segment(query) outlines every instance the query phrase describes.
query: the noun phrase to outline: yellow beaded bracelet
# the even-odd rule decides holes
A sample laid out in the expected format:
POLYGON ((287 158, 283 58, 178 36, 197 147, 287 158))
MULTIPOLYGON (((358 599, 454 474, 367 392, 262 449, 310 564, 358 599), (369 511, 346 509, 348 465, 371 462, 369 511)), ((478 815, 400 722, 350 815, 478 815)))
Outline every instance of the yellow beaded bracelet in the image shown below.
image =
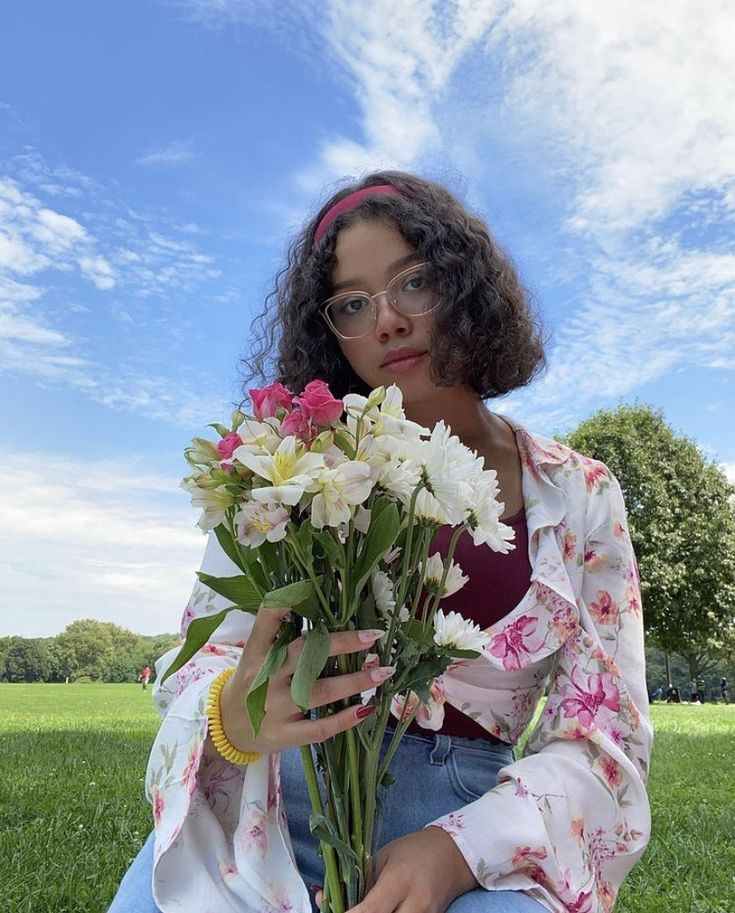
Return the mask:
POLYGON ((246 752, 238 749, 230 742, 225 733, 222 725, 220 699, 223 687, 236 670, 234 666, 223 671, 215 678, 210 687, 206 712, 208 719, 208 733, 219 754, 224 758, 234 764, 243 765, 256 760, 263 755, 258 752, 246 752))

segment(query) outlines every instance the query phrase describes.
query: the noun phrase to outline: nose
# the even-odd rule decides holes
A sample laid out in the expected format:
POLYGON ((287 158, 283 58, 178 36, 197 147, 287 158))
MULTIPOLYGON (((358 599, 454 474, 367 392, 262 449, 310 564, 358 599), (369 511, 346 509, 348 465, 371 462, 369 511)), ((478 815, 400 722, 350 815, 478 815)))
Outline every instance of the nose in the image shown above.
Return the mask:
POLYGON ((394 334, 403 335, 410 331, 410 319, 404 315, 393 306, 387 291, 382 291, 375 296, 376 318, 375 333, 381 338, 387 338, 394 334))

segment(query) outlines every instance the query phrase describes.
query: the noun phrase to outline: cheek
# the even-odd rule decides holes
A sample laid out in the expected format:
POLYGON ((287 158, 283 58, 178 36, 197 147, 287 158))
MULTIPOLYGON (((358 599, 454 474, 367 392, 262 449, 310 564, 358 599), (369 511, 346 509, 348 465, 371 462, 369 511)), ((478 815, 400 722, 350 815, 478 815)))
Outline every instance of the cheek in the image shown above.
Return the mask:
POLYGON ((347 343, 341 340, 339 344, 343 356, 356 374, 366 383, 372 386, 376 378, 375 363, 364 343, 347 343))

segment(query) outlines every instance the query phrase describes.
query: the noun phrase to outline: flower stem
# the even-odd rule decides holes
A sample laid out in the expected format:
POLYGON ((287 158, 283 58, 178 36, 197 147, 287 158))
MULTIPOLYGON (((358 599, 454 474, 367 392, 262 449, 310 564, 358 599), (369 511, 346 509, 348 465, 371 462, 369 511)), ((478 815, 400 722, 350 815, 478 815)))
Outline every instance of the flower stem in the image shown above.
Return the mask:
POLYGON ((332 625, 336 625, 337 621, 330 608, 327 600, 323 592, 313 571, 311 564, 303 558, 298 543, 292 533, 288 532, 287 538, 297 562, 301 568, 307 575, 312 583, 317 596, 328 618, 332 625))
MULTIPOLYGON (((346 913, 340 888, 340 878, 336 855, 334 848, 328 844, 321 843, 325 865, 325 888, 329 885, 329 895, 332 906, 332 913, 346 913)), ((313 810, 319 814, 325 816, 318 783, 317 773, 310 745, 301 745, 300 751, 309 794, 313 810)))

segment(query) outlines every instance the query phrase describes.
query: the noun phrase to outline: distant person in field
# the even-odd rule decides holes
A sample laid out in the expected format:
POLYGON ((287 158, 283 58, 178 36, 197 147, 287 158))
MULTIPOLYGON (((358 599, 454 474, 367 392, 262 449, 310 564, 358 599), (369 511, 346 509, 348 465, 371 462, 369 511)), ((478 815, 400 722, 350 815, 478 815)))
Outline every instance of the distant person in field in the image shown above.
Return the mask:
POLYGON ((697 703, 699 700, 698 694, 697 683, 696 679, 692 679, 690 683, 690 703, 697 703))
POLYGON ((724 703, 727 704, 729 703, 729 688, 728 683, 726 677, 722 677, 720 684, 720 689, 721 697, 724 703))
POLYGON ((147 690, 147 686, 151 676, 151 668, 147 665, 142 668, 139 679, 142 685, 142 690, 147 690))

